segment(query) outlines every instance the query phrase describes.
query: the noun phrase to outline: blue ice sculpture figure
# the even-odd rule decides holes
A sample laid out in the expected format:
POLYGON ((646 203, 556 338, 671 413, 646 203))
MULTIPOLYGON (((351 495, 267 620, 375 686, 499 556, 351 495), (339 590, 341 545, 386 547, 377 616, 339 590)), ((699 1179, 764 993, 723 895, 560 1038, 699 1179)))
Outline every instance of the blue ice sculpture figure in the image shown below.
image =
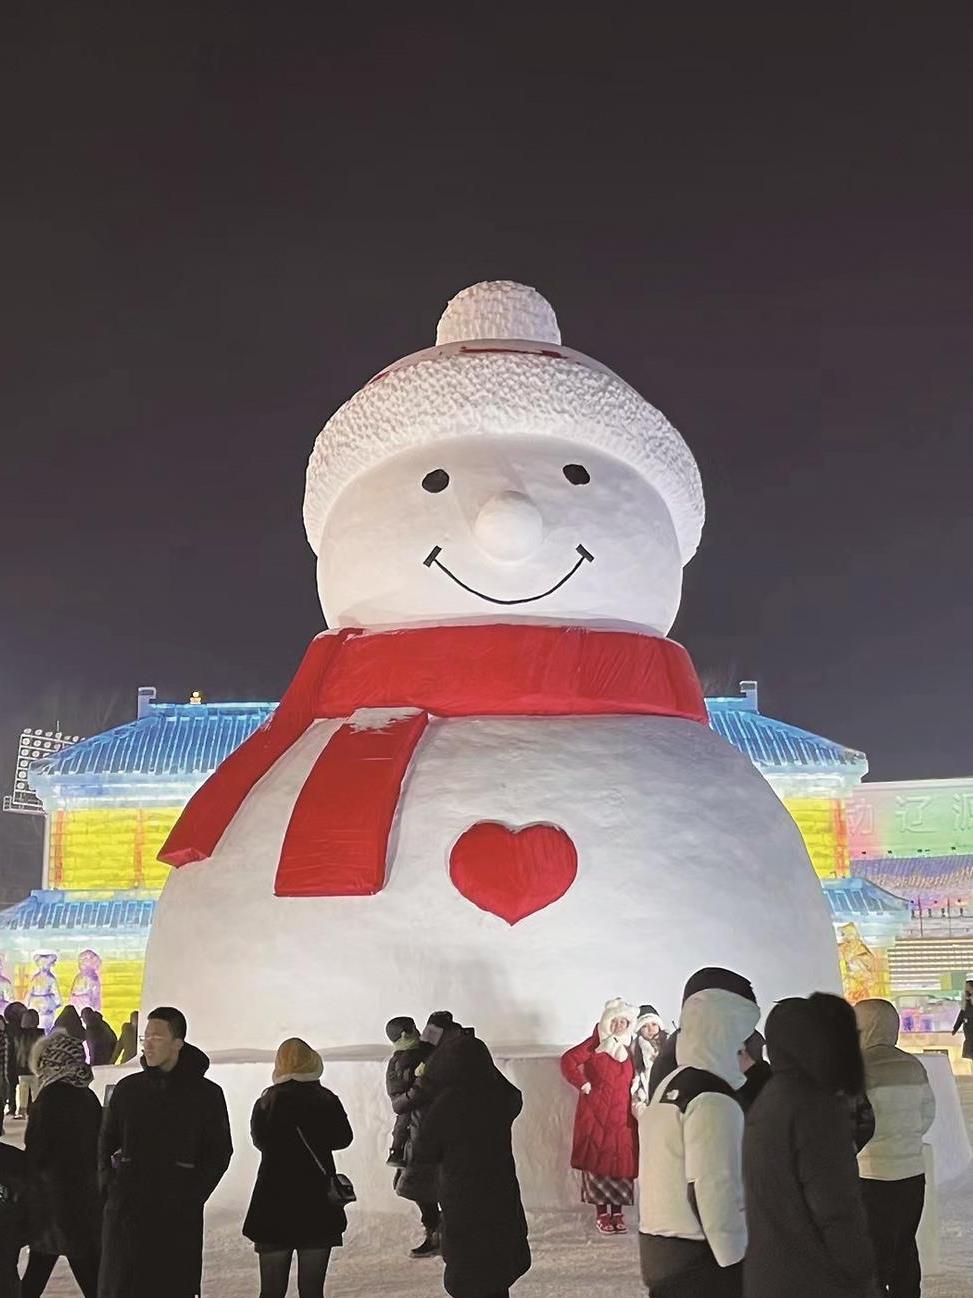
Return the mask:
POLYGON ((79 954, 78 961, 79 970, 72 983, 69 1001, 80 1013, 85 1007, 101 1012, 101 983, 100 976, 101 958, 94 950, 86 949, 79 954))
POLYGON ((55 952, 35 952, 34 959, 37 969, 29 984, 27 999, 27 1007, 36 1011, 39 1017, 39 1024, 45 1032, 50 1032, 55 1018, 63 1003, 57 978, 52 971, 58 957, 55 952))

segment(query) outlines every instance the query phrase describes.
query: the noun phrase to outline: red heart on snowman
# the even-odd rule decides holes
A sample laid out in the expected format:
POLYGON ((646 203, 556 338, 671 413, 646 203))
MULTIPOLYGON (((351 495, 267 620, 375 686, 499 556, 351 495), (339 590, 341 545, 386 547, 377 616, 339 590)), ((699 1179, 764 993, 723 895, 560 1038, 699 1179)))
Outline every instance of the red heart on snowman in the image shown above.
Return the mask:
POLYGON ((499 916, 511 925, 555 902, 568 891, 577 874, 577 851, 569 835, 560 827, 549 824, 535 824, 512 829, 498 822, 478 822, 462 834, 451 850, 449 871, 452 882, 460 893, 479 908, 499 916))

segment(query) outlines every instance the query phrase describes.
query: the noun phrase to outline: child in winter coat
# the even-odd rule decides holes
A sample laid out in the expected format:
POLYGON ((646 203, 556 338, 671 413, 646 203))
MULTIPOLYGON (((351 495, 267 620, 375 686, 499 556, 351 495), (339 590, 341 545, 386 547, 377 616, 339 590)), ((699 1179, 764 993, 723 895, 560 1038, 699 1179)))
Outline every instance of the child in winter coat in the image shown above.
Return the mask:
MULTIPOLYGON (((416 1259, 438 1256, 440 1251, 440 1211, 435 1167, 414 1164, 413 1148, 421 1127, 425 1111, 434 1096, 431 1088, 423 1083, 422 1071, 443 1038, 458 1030, 449 1011, 437 1011, 430 1015, 425 1027, 414 1045, 395 1051, 389 1061, 386 1076, 387 1091, 396 1117, 392 1152, 388 1161, 397 1168, 393 1182, 395 1193, 417 1203, 424 1232, 424 1239, 410 1251, 410 1256, 416 1259), (399 1157, 402 1161, 393 1163, 393 1157, 399 1157)), ((386 1034, 394 1041, 405 1033, 407 1038, 417 1030, 414 1021, 405 1015, 389 1021, 386 1034)))
MULTIPOLYGON (((418 1027, 410 1016, 396 1016, 386 1024, 386 1035, 393 1045, 393 1053, 388 1061, 386 1072, 386 1088, 390 1099, 406 1093, 414 1083, 417 1069, 433 1048, 420 1040, 418 1027)), ((387 1165, 403 1169, 406 1165, 406 1149, 410 1126, 410 1115, 406 1113, 395 1114, 390 1150, 387 1165)))
POLYGON ((609 1000, 591 1036, 564 1054, 561 1060, 562 1075, 579 1091, 574 1128, 571 1166, 582 1172, 581 1199, 596 1207, 596 1228, 603 1234, 624 1234, 627 1230, 622 1207, 634 1203, 634 1182, 638 1167, 638 1141, 636 1121, 630 1106, 635 1070, 631 1054, 637 1011, 620 998, 609 1000))

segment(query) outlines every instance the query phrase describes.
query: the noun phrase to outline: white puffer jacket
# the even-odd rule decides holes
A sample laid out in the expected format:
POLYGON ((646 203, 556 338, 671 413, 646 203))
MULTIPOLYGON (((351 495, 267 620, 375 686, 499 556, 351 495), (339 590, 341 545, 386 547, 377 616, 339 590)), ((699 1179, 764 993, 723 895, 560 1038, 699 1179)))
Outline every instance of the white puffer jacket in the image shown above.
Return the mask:
POLYGON ((874 1111, 876 1126, 874 1136, 858 1155, 860 1175, 866 1179, 893 1181, 920 1175, 924 1172, 922 1148, 924 1138, 935 1118, 935 1098, 920 1060, 896 1047, 899 1031, 899 1016, 894 1006, 886 1000, 871 999, 855 1005, 865 1065, 866 1090, 874 1111))
POLYGON ((743 1111, 731 1094, 705 1092, 690 1100, 684 1111, 666 1099, 683 1069, 692 1068, 715 1074, 735 1092, 744 1084, 737 1053, 756 1026, 760 1012, 756 1004, 728 990, 710 988, 691 995, 683 1005, 677 1047, 678 1067, 659 1087, 639 1118, 640 1233, 708 1242, 719 1266, 727 1267, 742 1260, 747 1242, 742 1180, 743 1111))

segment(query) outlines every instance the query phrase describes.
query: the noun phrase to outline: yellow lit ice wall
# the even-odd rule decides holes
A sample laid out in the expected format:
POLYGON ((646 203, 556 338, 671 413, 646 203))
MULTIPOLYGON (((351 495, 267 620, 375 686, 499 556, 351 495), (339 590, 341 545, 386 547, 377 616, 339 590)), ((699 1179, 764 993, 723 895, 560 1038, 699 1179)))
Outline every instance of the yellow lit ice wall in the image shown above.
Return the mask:
POLYGON ((157 854, 182 809, 181 805, 158 807, 96 806, 55 811, 52 815, 47 887, 72 891, 118 892, 134 890, 161 891, 170 868, 157 860, 157 854))
POLYGON ((819 878, 847 877, 850 873, 848 835, 843 798, 817 797, 784 797, 784 803, 800 830, 812 863, 819 878))

